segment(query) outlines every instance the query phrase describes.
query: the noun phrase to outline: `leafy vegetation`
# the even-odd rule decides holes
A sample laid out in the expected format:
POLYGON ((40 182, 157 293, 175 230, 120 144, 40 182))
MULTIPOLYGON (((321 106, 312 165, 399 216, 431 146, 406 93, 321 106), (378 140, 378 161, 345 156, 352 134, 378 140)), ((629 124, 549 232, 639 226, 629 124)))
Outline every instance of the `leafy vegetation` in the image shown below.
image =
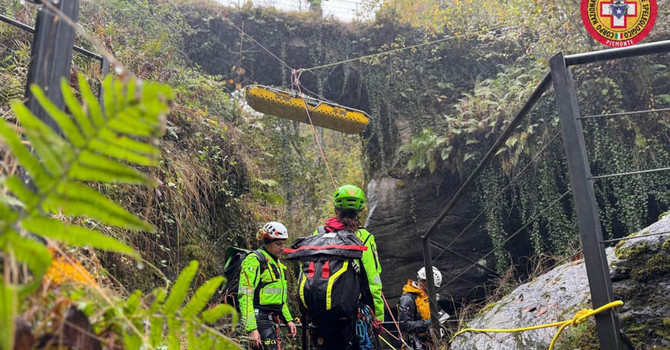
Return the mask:
MULTIPOLYGON (((344 25, 310 15, 283 14, 272 9, 246 8, 231 12, 209 1, 111 0, 82 2, 80 23, 141 78, 172 86, 172 109, 158 129, 166 133, 160 145, 146 141, 147 152, 133 152, 132 159, 119 158, 124 182, 79 184, 116 200, 128 212, 121 217, 81 217, 48 202, 33 204, 35 212, 56 213, 48 222, 64 219, 62 232, 73 226, 96 230, 118 240, 95 243, 97 247, 139 256, 152 268, 138 273, 137 262, 115 253, 91 253, 82 248, 70 250, 99 278, 116 287, 120 299, 141 300, 140 306, 109 313, 139 320, 153 317, 152 300, 160 294, 154 287, 175 279, 197 259, 202 272, 193 276, 194 283, 211 286, 210 277, 223 273, 223 253, 230 245, 254 247, 258 222, 284 220, 293 236, 305 235, 330 214, 330 194, 333 187, 308 127, 246 110, 236 89, 252 82, 288 86, 291 71, 241 35, 229 22, 235 23, 293 68, 309 68, 371 54, 381 55, 326 68, 305 71, 300 78, 305 86, 324 97, 371 112, 372 121, 363 138, 322 130, 316 135, 323 144, 336 182, 363 186, 366 179, 391 174, 400 178, 444 172, 455 179, 467 174, 546 72, 546 59, 560 50, 576 53, 598 48, 579 24, 578 7, 568 0, 494 2, 479 0, 417 1, 385 0, 375 22, 344 25), (151 184, 152 190, 139 191, 125 182, 151 184), (133 229, 151 229, 149 234, 136 234, 133 229), (145 297, 125 292, 139 288, 145 297), (128 164, 141 165, 143 173, 128 164)), ((558 127, 553 99, 546 95, 506 145, 478 184, 475 199, 486 214, 483 226, 494 242, 500 242, 567 189, 568 179, 560 139, 548 146, 558 127), (506 196, 494 197, 545 146, 546 153, 506 196)), ((623 65, 615 63, 575 70, 584 115, 668 106, 668 63, 661 57, 646 57, 623 65)), ((667 165, 667 117, 646 119, 604 119, 585 123, 594 175, 667 165)), ((668 207, 668 175, 656 174, 649 177, 619 178, 596 183, 604 229, 613 238, 635 230, 668 207)), ((511 257, 537 254, 570 255, 578 245, 572 208, 567 201, 551 208, 545 217, 528 226, 529 234, 496 252, 495 266, 505 272, 511 257)), ((0 24, 0 113, 10 120, 9 101, 22 95, 30 49, 30 35, 0 24)), ((20 280, 28 294, 49 265, 44 250, 17 231, 16 243, 37 251, 28 258, 43 257, 31 265, 33 279, 20 280)), ((18 231, 40 230, 39 221, 23 228, 24 199, 13 191, 4 197, 18 231)), ((1 11, 29 24, 33 22, 35 7, 15 0, 0 0, 1 11)), ((102 79, 97 63, 75 54, 73 71, 85 74, 92 83, 102 79)), ((668 36, 667 14, 660 14, 649 41, 668 36)), ((50 177, 60 163, 41 150, 38 163, 50 177)), ((37 190, 6 177, 3 183, 41 195, 37 190)), ((96 331, 103 331, 108 320, 91 318, 96 331)), ((72 74, 71 85, 95 86, 72 74)), ((75 298, 78 303, 105 307, 106 303, 75 298)), ((151 329, 140 329, 138 322, 139 337, 151 338, 151 329)), ((94 44, 78 40, 77 45, 96 51, 94 44)), ((13 174, 13 163, 6 163, 3 174, 13 174)), ((74 146, 64 128, 63 142, 74 146)), ((25 305, 8 312, 21 313, 25 305)))

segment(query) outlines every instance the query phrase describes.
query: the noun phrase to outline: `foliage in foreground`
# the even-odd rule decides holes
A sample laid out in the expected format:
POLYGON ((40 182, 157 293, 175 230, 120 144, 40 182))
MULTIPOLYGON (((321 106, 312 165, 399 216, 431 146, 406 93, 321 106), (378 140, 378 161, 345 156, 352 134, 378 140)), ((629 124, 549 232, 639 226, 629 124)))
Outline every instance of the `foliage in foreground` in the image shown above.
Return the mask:
MULTIPOLYGON (((4 119, 0 119, 0 135, 6 148, 2 151, 11 154, 24 171, 2 178, 2 196, 0 200, 0 244, 5 278, 0 285, 0 346, 4 349, 13 349, 16 316, 22 311, 22 301, 37 289, 52 261, 51 253, 42 240, 59 242, 73 246, 97 248, 139 258, 139 254, 129 246, 90 227, 102 225, 140 231, 154 231, 154 227, 91 187, 86 183, 117 183, 153 185, 153 180, 132 166, 156 166, 160 152, 154 141, 164 133, 165 115, 169 110, 168 103, 173 97, 171 89, 164 85, 132 79, 125 83, 110 76, 103 81, 103 106, 99 103, 85 79, 81 74, 78 79, 82 103, 63 79, 62 86, 64 101, 73 117, 57 108, 38 87, 31 87, 31 91, 44 109, 57 124, 62 136, 40 120, 19 101, 11 101, 12 109, 21 127, 20 132, 4 119), (26 139, 34 153, 24 143, 22 136, 26 139)), ((222 306, 201 312, 224 278, 212 278, 196 291, 192 299, 182 308, 189 287, 197 270, 197 262, 192 262, 178 278, 168 298, 165 289, 155 289, 153 304, 147 309, 140 307, 140 292, 136 292, 122 304, 123 312, 118 317, 124 324, 119 333, 126 348, 138 348, 143 344, 151 347, 165 343, 172 348, 179 348, 184 334, 193 348, 207 345, 228 346, 231 342, 217 332, 207 331, 202 322, 213 322, 231 313, 230 307, 222 306), (163 323, 167 321, 167 338, 163 338, 163 323)))

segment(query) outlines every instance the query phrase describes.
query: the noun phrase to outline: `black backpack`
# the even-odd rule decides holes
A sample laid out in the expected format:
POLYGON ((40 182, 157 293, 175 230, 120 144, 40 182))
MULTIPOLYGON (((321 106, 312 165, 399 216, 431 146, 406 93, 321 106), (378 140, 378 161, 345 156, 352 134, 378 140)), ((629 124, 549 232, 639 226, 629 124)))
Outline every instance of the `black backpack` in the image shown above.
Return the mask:
POLYGON ((226 282, 221 291, 222 297, 222 301, 227 304, 232 305, 239 311, 238 296, 239 280, 242 262, 250 254, 255 254, 257 257, 260 264, 260 275, 267 267, 267 259, 263 253, 257 250, 253 251, 235 247, 230 247, 226 252, 225 258, 224 275, 226 282))
POLYGON ((348 231, 326 232, 322 225, 318 229, 319 234, 297 239, 291 248, 284 251, 286 260, 295 260, 301 262, 301 272, 299 282, 300 307, 309 318, 318 322, 326 322, 347 319, 351 320, 357 317, 359 299, 362 287, 367 285, 361 278, 364 274, 360 260, 363 253, 367 248, 356 235, 348 231))

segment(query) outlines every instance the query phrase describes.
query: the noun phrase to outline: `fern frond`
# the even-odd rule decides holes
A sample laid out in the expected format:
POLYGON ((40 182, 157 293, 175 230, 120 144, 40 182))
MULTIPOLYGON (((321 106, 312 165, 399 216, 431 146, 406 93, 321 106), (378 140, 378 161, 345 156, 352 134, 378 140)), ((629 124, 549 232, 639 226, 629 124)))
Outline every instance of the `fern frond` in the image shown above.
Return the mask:
POLYGON ((238 320, 238 315, 234 307, 228 304, 220 304, 212 308, 201 313, 201 319, 207 323, 213 323, 217 321, 223 317, 228 315, 232 315, 233 320, 232 321, 233 324, 236 324, 238 320))
POLYGON ((172 317, 168 318, 167 325, 167 342, 169 350, 180 350, 181 345, 180 343, 179 336, 181 333, 181 327, 182 325, 176 318, 172 317))
POLYGON ((123 334, 123 338, 124 348, 127 349, 141 349, 142 347, 142 340, 140 336, 136 334, 132 334, 124 332, 123 334))
POLYGON ((17 287, 0 283, 0 349, 14 349, 14 342, 15 316, 21 308, 20 302, 21 300, 17 287))
POLYGON ((196 290, 195 294, 188 303, 184 306, 180 312, 180 314, 183 318, 188 319, 192 318, 199 314, 204 308, 224 280, 224 277, 219 276, 209 280, 196 290))
POLYGON ((23 144, 21 139, 15 131, 7 123, 4 119, 0 118, 0 134, 8 147, 10 148, 11 152, 16 158, 18 162, 22 165, 33 179, 37 185, 43 185, 48 181, 50 177, 44 170, 39 161, 23 144))
POLYGON ((188 267, 184 268, 176 280, 172 288, 169 296, 164 304, 163 309, 166 315, 174 315, 180 307, 187 295, 187 292, 194 278, 198 268, 198 262, 194 260, 190 262, 188 267))
POLYGON ((42 244, 32 239, 21 237, 16 231, 9 229, 0 236, 0 249, 9 253, 18 261, 25 264, 39 278, 35 278, 31 283, 24 286, 20 291, 24 294, 32 292, 41 283, 41 279, 52 260, 52 256, 48 249, 42 244))
POLYGON ((38 87, 32 85, 31 90, 39 103, 57 124, 64 136, 59 135, 34 115, 20 101, 13 101, 11 105, 37 157, 29 152, 18 135, 4 120, 0 120, 0 135, 32 179, 37 190, 28 189, 17 177, 9 177, 4 185, 23 203, 24 211, 18 221, 8 226, 18 227, 77 245, 87 245, 137 256, 128 246, 121 243, 114 244, 112 239, 101 239, 102 235, 81 227, 59 225, 55 220, 36 221, 35 215, 41 211, 95 219, 107 225, 151 231, 153 227, 80 181, 111 182, 152 185, 154 181, 130 165, 156 165, 158 149, 152 144, 133 138, 138 132, 121 133, 112 125, 120 123, 140 129, 143 136, 154 137, 162 135, 161 115, 167 111, 167 100, 173 96, 169 88, 155 84, 146 83, 140 92, 132 80, 125 88, 123 83, 108 76, 104 84, 113 88, 105 91, 105 101, 111 101, 104 114, 83 75, 79 75, 79 84, 85 106, 79 103, 65 81, 62 82, 64 99, 74 118, 57 108, 38 87), (50 235, 48 225, 53 225, 54 233, 50 235), (87 232, 90 239, 83 241, 87 232))
POLYGON ((129 246, 115 239, 100 233, 94 230, 79 226, 66 224, 58 220, 39 216, 33 216, 23 219, 20 225, 29 231, 44 237, 66 243, 75 246, 88 246, 99 249, 123 253, 139 259, 139 254, 129 246))

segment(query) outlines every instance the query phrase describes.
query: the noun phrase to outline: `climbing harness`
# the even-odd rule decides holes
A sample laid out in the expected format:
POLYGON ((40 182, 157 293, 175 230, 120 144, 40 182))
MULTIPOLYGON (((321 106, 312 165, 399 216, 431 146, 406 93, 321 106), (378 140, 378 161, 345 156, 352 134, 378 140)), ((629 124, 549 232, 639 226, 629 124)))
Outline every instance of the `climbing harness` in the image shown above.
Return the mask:
POLYGON ((282 350, 283 348, 281 338, 280 321, 278 316, 273 312, 274 313, 271 313, 273 320, 272 320, 274 324, 277 348, 278 350, 282 350))
POLYGON ((618 300, 607 304, 595 310, 589 309, 583 309, 577 312, 574 317, 570 320, 534 326, 511 329, 485 329, 467 328, 458 332, 451 338, 449 342, 452 343, 457 336, 466 332, 506 333, 512 333, 545 328, 554 327, 560 327, 550 343, 549 350, 553 350, 555 344, 559 336, 566 327, 571 325, 574 326, 578 325, 586 321, 591 316, 611 308, 622 306, 623 304, 622 300, 618 300))
POLYGON ((360 350, 371 350, 376 348, 373 339, 370 335, 379 336, 382 328, 380 321, 376 319, 373 312, 369 306, 365 304, 361 304, 359 308, 358 315, 355 327, 356 333, 359 340, 359 346, 360 350))

